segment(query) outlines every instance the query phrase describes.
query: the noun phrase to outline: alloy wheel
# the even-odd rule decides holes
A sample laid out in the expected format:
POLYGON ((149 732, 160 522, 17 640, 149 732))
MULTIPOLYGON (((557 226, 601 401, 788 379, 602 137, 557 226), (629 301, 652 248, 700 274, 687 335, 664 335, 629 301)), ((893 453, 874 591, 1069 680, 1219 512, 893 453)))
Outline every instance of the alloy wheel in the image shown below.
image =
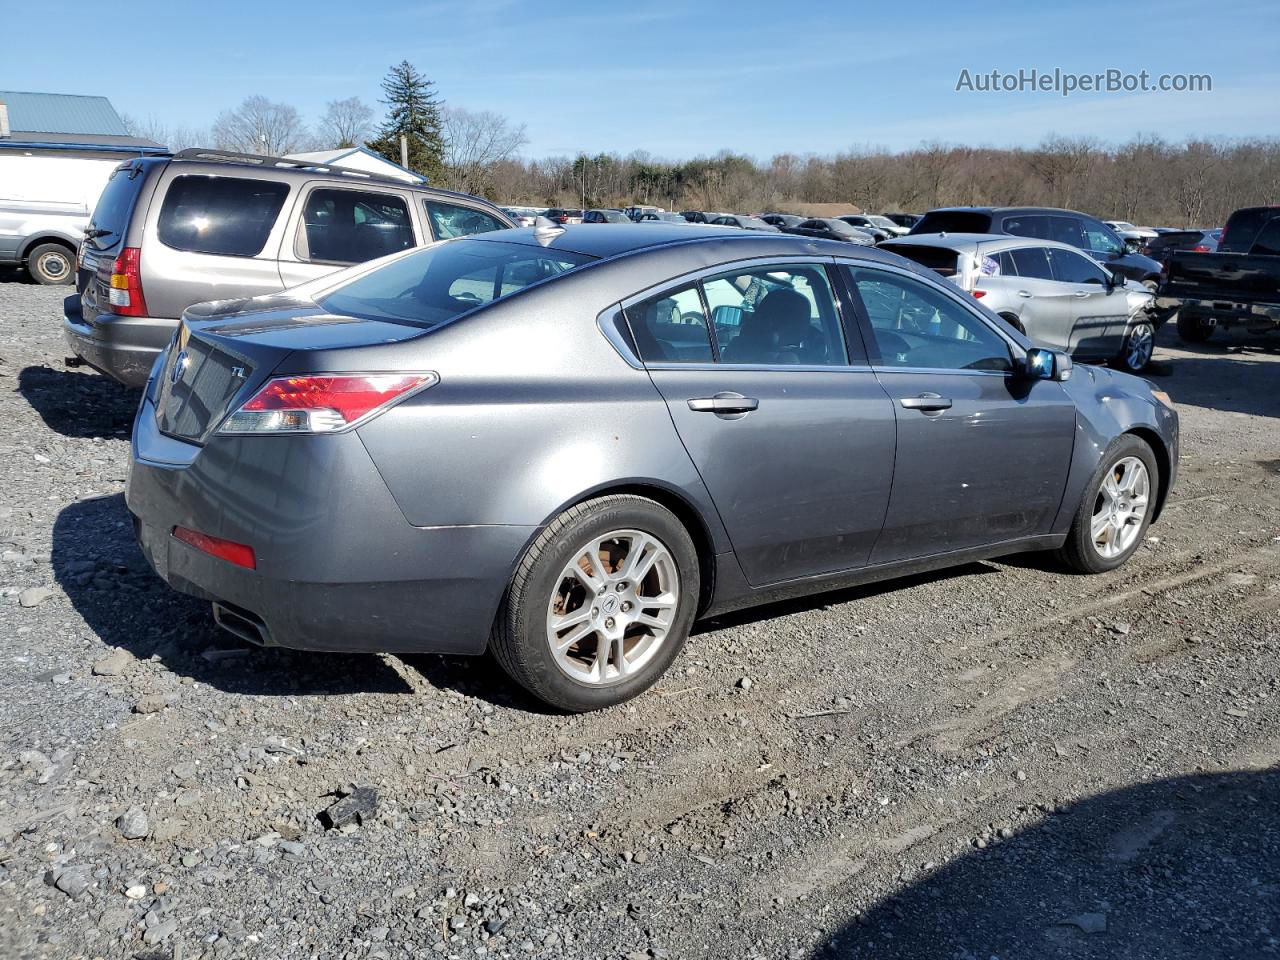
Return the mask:
POLYGON ((1099 556, 1105 559, 1113 559, 1131 549, 1141 532, 1148 508, 1150 495, 1150 476, 1144 463, 1136 457, 1126 457, 1117 461, 1105 475, 1095 497, 1090 530, 1092 543, 1099 556))
POLYGON ((555 582, 546 615, 546 638, 558 669, 574 680, 588 685, 607 685, 621 682, 646 667, 668 638, 680 601, 679 574, 671 552, 658 538, 637 529, 615 530, 585 543, 576 551, 555 582))
POLYGON ((1126 366, 1131 370, 1136 371, 1142 370, 1150 360, 1154 349, 1154 330, 1150 323, 1144 321, 1135 324, 1130 331, 1125 346, 1124 358, 1126 366))

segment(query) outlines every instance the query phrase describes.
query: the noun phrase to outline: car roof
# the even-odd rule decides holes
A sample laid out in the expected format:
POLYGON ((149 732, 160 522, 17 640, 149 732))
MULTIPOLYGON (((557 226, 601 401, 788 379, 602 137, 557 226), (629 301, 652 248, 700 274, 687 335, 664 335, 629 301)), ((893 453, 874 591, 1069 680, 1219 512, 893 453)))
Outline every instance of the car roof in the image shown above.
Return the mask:
POLYGON ((909 246, 938 247, 971 253, 981 250, 989 252, 1030 247, 1046 247, 1081 252, 1078 248, 1057 241, 1006 234, 957 233, 914 234, 885 241, 885 246, 895 248, 901 245, 909 246))
POLYGON ((659 222, 647 227, 637 224, 568 225, 543 245, 535 236, 536 228, 516 228, 468 235, 467 240, 542 245, 547 248, 601 258, 608 258, 646 250, 652 250, 683 244, 707 241, 734 244, 735 255, 740 249, 740 257, 801 255, 855 257, 898 263, 900 258, 886 254, 876 255, 874 248, 855 247, 843 242, 769 231, 730 231, 718 226, 693 224, 666 224, 659 222))
POLYGON ((1081 216, 1087 216, 1077 211, 1065 208, 1057 208, 1037 206, 1012 206, 1008 207, 992 206, 951 206, 930 209, 927 213, 951 212, 961 212, 996 215, 1041 213, 1039 214, 1069 214, 1081 216))

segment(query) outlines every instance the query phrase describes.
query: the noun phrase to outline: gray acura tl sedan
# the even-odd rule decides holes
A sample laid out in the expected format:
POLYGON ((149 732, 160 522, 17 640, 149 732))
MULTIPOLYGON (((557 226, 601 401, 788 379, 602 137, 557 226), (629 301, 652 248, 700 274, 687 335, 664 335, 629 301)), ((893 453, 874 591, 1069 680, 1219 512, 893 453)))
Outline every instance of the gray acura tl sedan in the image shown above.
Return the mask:
POLYGON ((253 643, 310 649, 493 654, 510 675, 540 698, 569 711, 622 703, 656 682, 680 651, 695 619, 754 604, 1019 551, 1054 550, 1077 571, 1107 572, 1132 556, 1176 476, 1178 425, 1168 398, 1145 381, 1037 348, 952 284, 896 255, 828 240, 683 224, 556 226, 540 225, 460 238, 396 254, 273 296, 198 305, 187 310, 171 347, 158 358, 136 418, 127 499, 145 556, 172 587, 211 601, 217 623, 253 643))

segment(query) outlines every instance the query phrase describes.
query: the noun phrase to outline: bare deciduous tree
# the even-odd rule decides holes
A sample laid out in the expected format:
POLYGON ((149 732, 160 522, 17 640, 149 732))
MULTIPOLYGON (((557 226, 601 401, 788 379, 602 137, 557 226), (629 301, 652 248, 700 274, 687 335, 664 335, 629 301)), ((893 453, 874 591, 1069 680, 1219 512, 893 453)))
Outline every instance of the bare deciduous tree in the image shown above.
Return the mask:
POLYGON ((121 119, 132 136, 148 139, 161 144, 176 152, 189 148, 209 146, 212 140, 209 130, 178 125, 171 127, 153 116, 148 116, 144 121, 129 115, 122 115, 121 119))
POLYGON ((363 144, 373 133, 374 110, 357 97, 328 102, 326 111, 319 121, 316 142, 317 149, 346 148, 363 144))
POLYGON ((280 156, 308 145, 308 133, 297 110, 289 104, 273 102, 261 95, 246 98, 236 110, 224 111, 216 120, 213 129, 214 146, 242 152, 280 156))
POLYGON ((458 108, 446 108, 443 112, 442 132, 446 142, 444 161, 446 170, 444 187, 476 194, 484 193, 490 184, 490 174, 494 165, 510 159, 527 141, 524 125, 513 125, 506 117, 490 112, 473 112, 458 108))

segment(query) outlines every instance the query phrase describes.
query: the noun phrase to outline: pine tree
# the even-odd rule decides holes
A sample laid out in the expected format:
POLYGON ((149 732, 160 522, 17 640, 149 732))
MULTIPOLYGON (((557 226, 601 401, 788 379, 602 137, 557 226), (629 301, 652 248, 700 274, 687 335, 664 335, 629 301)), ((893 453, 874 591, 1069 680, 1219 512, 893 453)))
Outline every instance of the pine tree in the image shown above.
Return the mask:
POLYGON ((408 138, 408 169, 426 177, 429 183, 440 183, 444 174, 444 141, 441 125, 441 103, 435 95, 433 82, 428 80, 406 60, 391 68, 382 83, 385 98, 380 101, 388 106, 388 116, 380 128, 378 137, 367 144, 369 148, 396 163, 401 161, 400 136, 408 138))

